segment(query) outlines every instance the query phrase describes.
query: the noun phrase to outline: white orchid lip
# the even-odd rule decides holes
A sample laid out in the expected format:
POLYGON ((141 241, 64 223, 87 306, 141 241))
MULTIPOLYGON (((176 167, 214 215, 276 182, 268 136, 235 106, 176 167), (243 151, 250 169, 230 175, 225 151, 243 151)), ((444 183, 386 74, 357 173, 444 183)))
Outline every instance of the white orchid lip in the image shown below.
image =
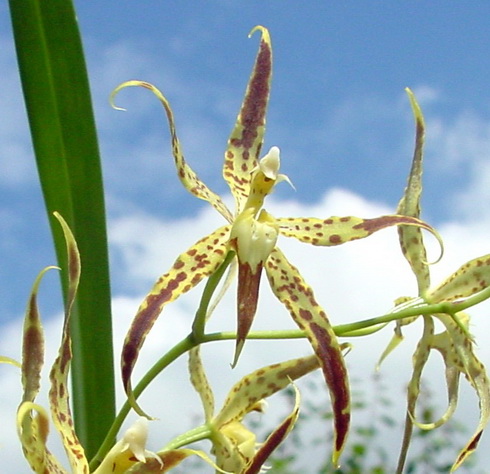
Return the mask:
POLYGON ((276 146, 272 146, 269 151, 259 162, 258 166, 260 170, 267 178, 275 180, 277 179, 278 173, 280 166, 280 149, 276 146))
POLYGON ((264 210, 261 211, 257 219, 254 216, 254 209, 246 209, 236 221, 231 233, 231 240, 235 242, 235 247, 240 261, 248 263, 253 270, 265 262, 276 245, 279 232, 278 226, 273 217, 264 210))

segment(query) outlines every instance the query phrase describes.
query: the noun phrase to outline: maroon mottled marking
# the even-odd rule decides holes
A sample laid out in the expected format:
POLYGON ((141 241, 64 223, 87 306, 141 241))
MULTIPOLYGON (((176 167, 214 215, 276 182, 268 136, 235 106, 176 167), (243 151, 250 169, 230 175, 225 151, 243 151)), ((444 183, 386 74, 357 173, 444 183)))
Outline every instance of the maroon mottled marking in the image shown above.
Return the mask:
MULTIPOLYGON (((70 362, 72 358, 72 353, 70 345, 69 338, 68 337, 64 335, 63 338, 63 342, 62 344, 60 358, 61 356, 60 365, 59 363, 61 373, 66 373, 67 367, 70 362)), ((64 331, 68 331, 70 329, 65 327, 64 331)))
POLYGON ((299 314, 300 316, 303 321, 311 321, 313 318, 312 313, 309 311, 302 308, 299 310, 299 314))
POLYGON ((126 389, 128 389, 130 376, 140 348, 146 335, 153 325, 160 312, 163 305, 171 299, 173 293, 187 276, 185 272, 179 272, 176 277, 168 282, 167 286, 158 293, 149 295, 146 299, 146 307, 136 315, 131 327, 123 348, 121 359, 123 384, 126 389))
POLYGON ((340 244, 342 243, 342 239, 340 235, 336 234, 333 234, 329 236, 329 242, 332 244, 340 244))
POLYGON ((242 135, 240 139, 236 139, 233 145, 238 147, 242 147, 246 150, 252 147, 257 136, 257 128, 264 125, 265 121, 265 115, 269 91, 269 80, 271 76, 272 66, 272 52, 269 44, 262 40, 256 60, 255 67, 248 85, 248 92, 244 100, 240 113, 240 120, 243 125, 242 135))
POLYGON ((78 250, 75 245, 69 245, 69 254, 68 258, 69 266, 69 281, 74 282, 78 280, 80 276, 80 264, 78 250))
POLYGON ((182 261, 182 260, 178 260, 174 263, 173 268, 177 270, 178 270, 182 268, 184 265, 185 267, 185 262, 182 261))
POLYGON ((344 445, 349 430, 350 420, 350 397, 348 385, 348 378, 342 355, 335 341, 334 345, 337 346, 334 350, 332 338, 328 331, 316 323, 310 323, 309 326, 315 337, 315 351, 319 359, 324 376, 331 394, 336 435, 335 440, 335 445, 336 451, 341 451, 344 445))
POLYGON ((272 453, 286 437, 291 429, 297 415, 297 410, 296 410, 289 416, 270 434, 265 443, 262 444, 243 472, 243 474, 257 474, 261 472, 263 464, 265 463, 272 453))
POLYGON ((326 219, 322 222, 326 225, 330 225, 334 223, 334 220, 331 218, 327 218, 329 219, 326 219))
POLYGON ((256 313, 258 300, 259 288, 262 271, 261 263, 256 270, 252 271, 251 266, 247 263, 239 263, 238 282, 237 307, 237 345, 246 339, 256 313))
POLYGON ((396 224, 423 224, 420 220, 409 216, 393 215, 388 215, 376 218, 368 219, 363 220, 362 222, 353 226, 353 229, 362 229, 371 234, 377 231, 396 224))
POLYGON ((475 435, 469 444, 464 451, 458 457, 455 463, 455 465, 457 465, 461 463, 465 458, 468 455, 476 449, 480 439, 483 433, 483 430, 479 430, 481 431, 475 435))

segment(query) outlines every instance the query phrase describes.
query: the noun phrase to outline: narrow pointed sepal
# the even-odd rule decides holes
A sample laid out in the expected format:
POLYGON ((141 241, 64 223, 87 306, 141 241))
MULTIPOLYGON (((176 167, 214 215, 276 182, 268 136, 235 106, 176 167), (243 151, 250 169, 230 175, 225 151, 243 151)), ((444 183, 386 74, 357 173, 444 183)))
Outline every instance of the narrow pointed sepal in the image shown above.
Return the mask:
POLYGON ((62 439, 64 448, 69 460, 72 471, 81 474, 89 474, 89 467, 84 450, 74 429, 73 419, 71 413, 69 395, 69 373, 72 357, 70 326, 71 314, 75 300, 81 273, 81 263, 79 253, 75 239, 68 225, 59 214, 54 214, 60 223, 66 240, 67 256, 68 289, 61 345, 56 359, 50 372, 51 387, 49 393, 51 413, 54 424, 62 439))
POLYGON ((259 288, 263 266, 276 244, 278 236, 278 227, 274 217, 262 209, 257 219, 255 215, 256 211, 253 207, 246 209, 238 216, 233 225, 230 235, 230 247, 235 250, 238 261, 237 323, 237 339, 234 359, 232 364, 233 368, 237 362, 256 313, 258 301, 259 288))
MULTIPOLYGON (((416 131, 415 134, 415 144, 412 164, 406 188, 397 208, 397 214, 420 218, 420 202, 422 191, 423 153, 423 149, 425 137, 425 123, 421 109, 411 90, 407 88, 406 91, 409 97, 415 122, 416 131)), ((426 251, 423 240, 423 236, 420 228, 413 226, 402 226, 398 227, 399 240, 402 252, 409 263, 417 279, 418 287, 418 295, 424 296, 430 285, 430 275, 427 258, 426 251)))
POLYGON ((325 312, 317 302, 311 288, 304 280, 296 268, 290 264, 280 250, 276 247, 269 257, 265 268, 272 289, 278 299, 284 304, 299 327, 304 330, 317 357, 330 393, 333 410, 334 428, 334 444, 332 458, 333 465, 337 468, 341 453, 345 446, 350 425, 350 393, 347 370, 341 348, 325 312))
POLYGON ((260 283, 263 265, 258 263, 253 273, 251 266, 247 263, 239 263, 238 276, 237 309, 237 336, 234 357, 232 367, 235 367, 254 319, 257 310, 259 290, 260 283))
POLYGON ((227 181, 236 203, 237 214, 241 212, 249 195, 250 179, 251 172, 257 165, 265 130, 265 119, 269 96, 272 73, 272 52, 270 36, 266 28, 259 26, 252 30, 251 34, 256 31, 260 31, 262 35, 253 70, 248 83, 244 99, 239 112, 235 126, 229 138, 223 169, 223 177, 227 181))
POLYGON ((303 242, 318 246, 333 246, 340 245, 355 240, 362 239, 368 237, 374 233, 389 227, 396 226, 405 225, 427 230, 435 236, 439 243, 442 250, 442 240, 436 230, 426 223, 414 217, 399 215, 386 215, 380 217, 367 219, 351 216, 340 217, 334 216, 325 219, 293 217, 285 218, 276 218, 279 228, 280 233, 287 237, 293 237, 303 242))
POLYGON ((121 369, 124 388, 135 411, 142 416, 147 416, 137 404, 132 392, 131 381, 131 376, 141 348, 148 334, 165 306, 193 288, 203 279, 215 272, 224 260, 228 252, 227 248, 230 229, 228 225, 218 229, 200 240, 188 250, 180 255, 174 263, 170 271, 161 276, 152 289, 141 304, 126 336, 121 354, 121 369))

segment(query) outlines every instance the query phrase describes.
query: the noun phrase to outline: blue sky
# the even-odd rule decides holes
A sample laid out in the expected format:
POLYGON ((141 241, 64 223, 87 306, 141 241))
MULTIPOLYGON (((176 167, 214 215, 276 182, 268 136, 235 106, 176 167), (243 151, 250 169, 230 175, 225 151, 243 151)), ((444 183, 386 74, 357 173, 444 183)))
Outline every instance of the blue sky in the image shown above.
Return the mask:
MULTIPOLYGON (((278 186, 273 206, 313 213, 326 209, 335 214, 393 212, 401 195, 410 165, 413 143, 413 122, 404 87, 415 90, 428 121, 423 217, 446 232, 448 256, 439 273, 453 270, 467 259, 489 252, 486 236, 490 218, 486 203, 490 197, 490 54, 489 2, 464 2, 344 2, 242 1, 208 0, 200 5, 187 0, 78 2, 77 7, 86 50, 107 187, 115 297, 140 299, 155 277, 164 272, 176 254, 203 235, 193 232, 195 227, 212 230, 214 221, 206 213, 206 206, 182 190, 173 170, 165 117, 159 105, 147 91, 132 89, 121 92, 116 102, 129 110, 124 113, 110 109, 107 96, 117 84, 129 79, 144 79, 157 85, 170 99, 187 159, 207 184, 220 194, 229 192, 221 178, 222 155, 239 107, 257 48, 258 37, 246 38, 248 33, 257 23, 270 28, 274 53, 274 75, 264 151, 275 144, 281 148, 283 170, 297 187, 278 186)), ((22 313, 29 288, 39 269, 54 262, 34 164, 17 73, 7 7, 0 4, 0 68, 3 76, 0 107, 0 143, 0 322, 14 326, 22 313)), ((365 305, 363 298, 373 297, 372 312, 385 310, 400 292, 413 292, 413 281, 401 262, 383 254, 370 260, 368 247, 354 247, 329 262, 336 270, 325 302, 333 314, 351 321, 365 305), (346 286, 349 291, 357 280, 360 301, 346 301, 346 286), (389 276, 376 286, 377 271, 397 274, 397 283, 389 276), (343 272, 344 266, 361 267, 355 273, 343 272)), ((48 317, 57 312, 56 276, 49 276, 43 303, 48 317)), ((325 279, 312 262, 306 270, 313 282, 325 279)), ((490 365, 490 350, 480 356, 490 365)), ((385 249, 384 237, 375 245, 385 249)), ((394 232, 385 239, 396 243, 394 232)), ((389 331, 380 340, 387 343, 389 331)))

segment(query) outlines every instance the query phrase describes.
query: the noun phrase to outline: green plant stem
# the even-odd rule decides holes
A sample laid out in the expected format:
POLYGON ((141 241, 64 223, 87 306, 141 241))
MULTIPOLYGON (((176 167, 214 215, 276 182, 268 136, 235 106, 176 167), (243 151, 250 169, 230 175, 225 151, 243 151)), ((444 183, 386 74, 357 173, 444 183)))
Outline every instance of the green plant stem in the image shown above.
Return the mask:
POLYGON ((235 251, 229 251, 224 261, 220 266, 208 279, 201 298, 200 304, 197 310, 192 327, 192 334, 198 339, 204 335, 205 325, 208 315, 208 308, 214 293, 225 272, 235 255, 235 251))
POLYGON ((163 447, 162 451, 177 449, 181 447, 185 446, 198 441, 209 438, 211 434, 211 429, 206 425, 201 425, 186 432, 174 438, 173 440, 163 447))

